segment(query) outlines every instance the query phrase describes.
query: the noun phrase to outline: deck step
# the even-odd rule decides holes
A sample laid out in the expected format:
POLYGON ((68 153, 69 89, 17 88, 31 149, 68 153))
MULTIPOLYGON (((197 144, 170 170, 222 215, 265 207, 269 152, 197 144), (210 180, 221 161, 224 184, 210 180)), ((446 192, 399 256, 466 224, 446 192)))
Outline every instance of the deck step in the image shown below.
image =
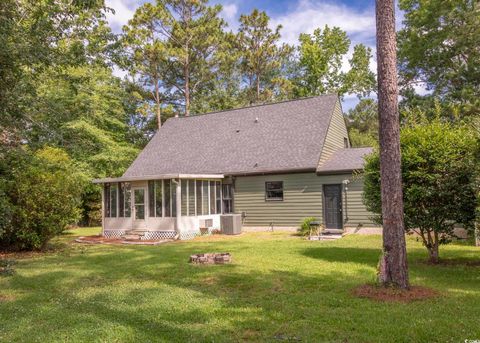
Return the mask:
POLYGON ((133 234, 127 234, 121 237, 124 239, 127 240, 140 240, 143 235, 133 234))

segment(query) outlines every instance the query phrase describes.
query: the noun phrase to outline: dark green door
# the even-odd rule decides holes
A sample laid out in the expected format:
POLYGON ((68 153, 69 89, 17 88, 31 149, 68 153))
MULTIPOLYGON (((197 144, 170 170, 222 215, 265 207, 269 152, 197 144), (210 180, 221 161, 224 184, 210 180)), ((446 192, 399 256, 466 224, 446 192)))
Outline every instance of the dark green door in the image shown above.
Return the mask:
POLYGON ((328 229, 343 229, 342 210, 342 194, 341 192, 342 188, 341 184, 334 184, 330 185, 323 185, 324 195, 323 203, 324 207, 324 217, 325 227, 328 229))

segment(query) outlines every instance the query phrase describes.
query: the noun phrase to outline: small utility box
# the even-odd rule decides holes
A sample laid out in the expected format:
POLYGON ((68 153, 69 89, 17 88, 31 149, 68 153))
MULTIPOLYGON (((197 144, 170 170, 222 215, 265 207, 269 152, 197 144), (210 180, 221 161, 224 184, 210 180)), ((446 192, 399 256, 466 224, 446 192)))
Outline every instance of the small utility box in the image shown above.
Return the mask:
POLYGON ((221 230, 223 234, 230 235, 234 235, 241 234, 242 230, 242 215, 240 214, 225 214, 220 216, 221 224, 221 230))

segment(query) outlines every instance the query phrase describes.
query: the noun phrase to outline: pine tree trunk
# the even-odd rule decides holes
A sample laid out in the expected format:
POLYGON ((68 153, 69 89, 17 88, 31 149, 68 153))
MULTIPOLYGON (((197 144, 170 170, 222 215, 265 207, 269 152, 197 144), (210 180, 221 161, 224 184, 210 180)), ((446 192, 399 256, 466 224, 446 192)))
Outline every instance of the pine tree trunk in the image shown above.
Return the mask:
POLYGON ((260 98, 260 79, 258 74, 257 73, 256 80, 256 103, 258 103, 260 98))
POLYGON ((401 171, 401 163, 399 131, 398 97, 396 58, 396 45, 394 0, 376 0, 377 50, 378 76, 378 105, 379 123, 380 157, 381 189, 383 225, 383 255, 381 259, 379 280, 385 285, 390 285, 402 288, 409 288, 403 212, 403 201, 401 171))
POLYGON ((185 116, 187 116, 187 118, 190 114, 190 92, 189 75, 189 71, 188 64, 187 64, 184 69, 185 85, 184 94, 185 92, 185 116))
POLYGON ((156 109, 156 113, 158 129, 160 129, 162 124, 161 121, 161 108, 160 97, 159 84, 158 86, 159 80, 155 80, 155 93, 156 109))

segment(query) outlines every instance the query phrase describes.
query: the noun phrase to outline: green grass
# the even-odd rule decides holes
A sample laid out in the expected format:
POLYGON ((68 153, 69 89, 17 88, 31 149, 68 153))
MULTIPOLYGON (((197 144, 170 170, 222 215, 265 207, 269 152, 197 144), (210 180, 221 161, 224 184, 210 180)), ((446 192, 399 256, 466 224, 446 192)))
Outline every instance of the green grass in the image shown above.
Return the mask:
MULTIPOLYGON (((78 229, 59 239, 67 245, 58 251, 19 259, 13 276, 0 278, 0 342, 7 342, 214 342, 259 341, 275 342, 300 339, 304 342, 462 342, 466 339, 480 339, 479 313, 480 309, 480 267, 462 266, 431 266, 424 263, 426 256, 424 248, 412 238, 408 240, 411 283, 437 289, 443 294, 440 298, 406 304, 376 302, 352 296, 351 290, 358 285, 373 282, 381 244, 380 236, 349 236, 333 242, 311 242, 283 233, 260 233, 231 237, 218 236, 156 246, 122 246, 69 244, 74 236, 95 233, 98 229, 78 229), (233 263, 229 265, 194 266, 187 263, 190 253, 227 251, 233 253, 233 263)), ((446 258, 473 260, 479 258, 479 249, 459 243, 442 248, 441 254, 446 258)))

